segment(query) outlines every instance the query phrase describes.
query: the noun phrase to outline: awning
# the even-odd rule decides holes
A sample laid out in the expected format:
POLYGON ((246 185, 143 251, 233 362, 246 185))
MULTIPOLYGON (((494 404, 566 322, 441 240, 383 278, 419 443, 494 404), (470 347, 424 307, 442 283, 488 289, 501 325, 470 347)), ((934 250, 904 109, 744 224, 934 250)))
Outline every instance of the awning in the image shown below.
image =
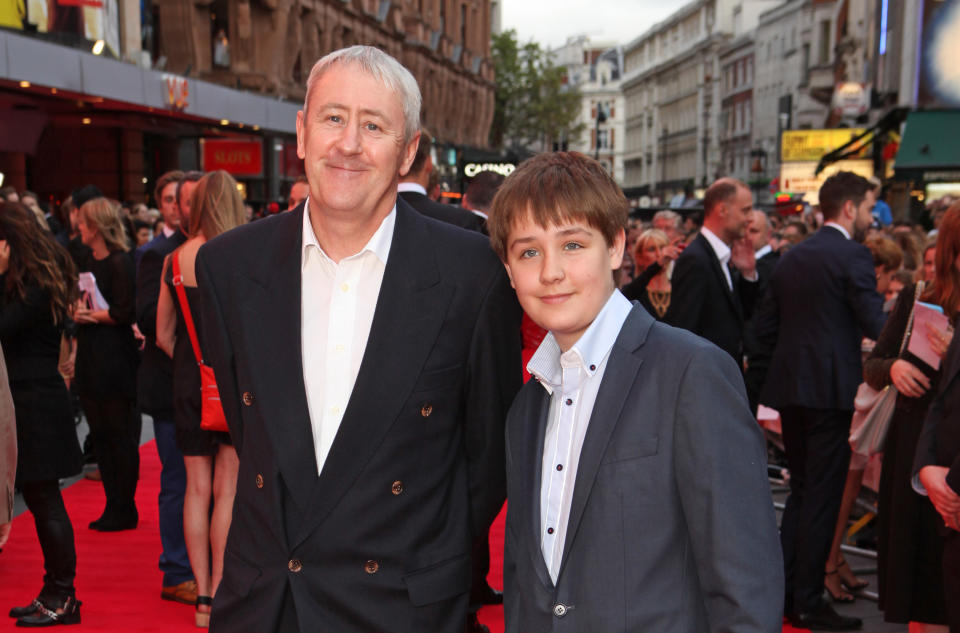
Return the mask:
POLYGON ((826 167, 831 164, 854 156, 862 151, 864 147, 870 144, 888 132, 897 130, 907 112, 906 108, 894 108, 885 114, 877 123, 838 148, 821 157, 814 174, 818 174, 826 167))
POLYGON ((896 179, 930 182, 960 182, 960 110, 930 110, 911 112, 908 116, 901 144, 895 160, 894 168, 896 179))

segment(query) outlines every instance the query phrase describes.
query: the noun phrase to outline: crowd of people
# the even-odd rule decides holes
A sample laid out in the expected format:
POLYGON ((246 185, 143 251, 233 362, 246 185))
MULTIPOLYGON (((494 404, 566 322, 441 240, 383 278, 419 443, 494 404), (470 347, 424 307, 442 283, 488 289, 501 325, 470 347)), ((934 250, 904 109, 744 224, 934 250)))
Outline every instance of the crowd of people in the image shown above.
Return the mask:
MULTIPOLYGON (((307 176, 293 184, 287 209, 256 223, 227 172, 169 171, 155 182, 156 210, 111 200, 91 185, 75 189, 56 213, 45 212, 32 193, 0 190, 0 336, 10 394, 0 389, 0 441, 10 436, 9 418, 16 417, 16 483, 34 520, 44 560, 43 586, 34 600, 9 612, 24 627, 80 622, 74 530, 58 482, 81 471, 84 459, 74 426, 76 406, 84 413, 106 503, 88 529, 111 532, 135 529, 142 413, 150 417, 160 462, 161 598, 194 606, 195 625, 227 631, 385 631, 481 632, 477 608, 504 601, 507 632, 548 630, 565 617, 574 630, 780 630, 783 615, 795 626, 816 630, 855 630, 863 624, 831 606, 853 601, 863 586, 839 550, 868 456, 852 455, 848 439, 858 384, 899 391, 883 458, 878 511, 879 596, 885 618, 919 631, 959 631, 960 510, 955 378, 960 362, 952 328, 910 333, 917 300, 954 320, 960 308, 960 203, 935 210, 933 231, 894 221, 877 201, 878 185, 846 171, 827 178, 811 211, 789 219, 757 209, 749 187, 725 177, 707 187, 701 205, 660 211, 648 223, 628 219, 624 195, 597 161, 568 151, 538 155, 507 178, 486 172, 473 179, 459 207, 434 202, 430 135, 419 126, 419 91, 409 71, 379 49, 357 45, 325 56, 312 69, 296 129, 307 176), (777 535, 757 411, 761 404, 778 410, 791 490, 777 535), (503 596, 488 585, 489 529, 509 490, 503 596), (213 367, 226 431, 208 425, 206 366, 213 367), (922 336, 936 360, 922 360, 901 342, 922 336)), ((12 491, 0 519, 0 546, 8 536, 12 491)))

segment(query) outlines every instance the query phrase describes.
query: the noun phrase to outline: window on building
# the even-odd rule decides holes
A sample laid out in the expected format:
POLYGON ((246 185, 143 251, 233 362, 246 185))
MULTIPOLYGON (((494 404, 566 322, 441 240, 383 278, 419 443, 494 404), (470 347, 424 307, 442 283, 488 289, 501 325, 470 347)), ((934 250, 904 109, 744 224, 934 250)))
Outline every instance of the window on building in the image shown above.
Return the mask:
POLYGON ((802 47, 802 64, 801 85, 806 86, 809 82, 810 59, 811 49, 809 43, 804 43, 802 47))
POLYGON ((460 43, 467 47, 467 8, 466 4, 461 4, 460 9, 460 43))
POLYGON ((210 6, 212 59, 214 67, 223 68, 229 68, 231 64, 229 35, 230 30, 228 18, 229 12, 229 2, 225 0, 214 0, 210 6))
POLYGON ((830 62, 830 46, 831 24, 830 20, 820 20, 818 58, 818 65, 824 65, 830 62))

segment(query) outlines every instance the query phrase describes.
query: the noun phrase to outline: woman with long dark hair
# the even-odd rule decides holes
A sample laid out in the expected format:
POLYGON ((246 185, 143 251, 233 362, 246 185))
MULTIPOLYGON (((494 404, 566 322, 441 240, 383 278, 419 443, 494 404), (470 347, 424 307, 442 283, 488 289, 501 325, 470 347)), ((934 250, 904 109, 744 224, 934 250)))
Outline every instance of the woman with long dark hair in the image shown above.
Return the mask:
POLYGON ((58 372, 61 336, 77 294, 77 278, 73 262, 63 247, 41 228, 31 211, 19 203, 0 203, 0 341, 4 350, 15 409, 19 458, 16 479, 27 506, 33 515, 44 561, 43 588, 30 605, 13 608, 9 613, 23 626, 42 626, 80 622, 80 604, 75 595, 76 554, 73 529, 60 492, 58 479, 78 474, 81 469, 81 453, 74 426, 70 398, 63 379, 58 372))
MULTIPOLYGON (((941 565, 942 545, 938 530, 941 520, 929 500, 915 493, 911 483, 914 455, 925 416, 936 391, 941 372, 933 369, 906 350, 898 355, 915 295, 915 285, 903 288, 873 351, 864 364, 864 379, 877 390, 891 383, 897 387, 899 394, 886 441, 879 490, 878 570, 879 588, 879 604, 887 622, 909 623, 911 633, 923 631, 946 631, 947 616, 941 565)), ((960 254, 960 204, 955 204, 944 214, 936 244, 936 268, 932 283, 927 285, 920 299, 925 302, 938 305, 951 320, 960 309, 960 272, 956 263, 960 254)), ((930 337, 931 344, 938 353, 945 352, 947 342, 930 337)))
POLYGON ((91 249, 89 267, 106 307, 91 298, 88 304, 76 310, 74 317, 79 326, 77 335, 76 384, 83 410, 90 427, 94 451, 101 474, 107 504, 101 517, 91 523, 89 528, 101 531, 133 530, 139 521, 134 499, 138 477, 140 420, 135 409, 138 352, 132 327, 135 317, 135 284, 133 263, 118 206, 100 196, 85 202, 79 209, 78 227, 83 243, 91 249))
POLYGON ((201 382, 198 364, 184 318, 184 306, 178 301, 176 284, 181 283, 198 337, 202 335, 200 298, 195 269, 196 253, 206 241, 245 222, 244 205, 235 181, 226 171, 215 171, 204 176, 197 184, 192 197, 188 240, 168 257, 164 269, 164 281, 158 301, 157 326, 157 345, 173 358, 174 412, 177 444, 183 455, 187 474, 187 485, 184 503, 184 528, 187 551, 197 584, 196 626, 209 625, 210 606, 222 576, 226 539, 231 521, 239 461, 228 433, 201 430, 201 382), (175 280, 173 272, 173 258, 177 258, 181 276, 175 280))

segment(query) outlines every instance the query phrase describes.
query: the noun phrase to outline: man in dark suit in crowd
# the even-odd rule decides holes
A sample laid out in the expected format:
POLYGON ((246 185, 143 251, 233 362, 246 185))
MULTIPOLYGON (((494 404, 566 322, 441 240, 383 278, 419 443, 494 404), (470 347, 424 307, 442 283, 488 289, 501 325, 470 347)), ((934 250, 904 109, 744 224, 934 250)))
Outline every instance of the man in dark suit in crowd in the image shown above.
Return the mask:
POLYGON ((855 394, 862 377, 860 341, 864 335, 876 340, 883 326, 882 299, 878 294, 871 252, 856 240, 870 223, 873 198, 869 181, 850 172, 840 172, 827 179, 818 192, 825 225, 819 232, 784 253, 773 273, 755 322, 758 338, 774 350, 760 402, 780 411, 783 438, 790 474, 790 493, 782 519, 781 534, 786 578, 785 613, 796 627, 820 630, 852 630, 861 627, 861 620, 840 615, 823 599, 823 577, 849 465, 850 450, 848 438, 855 394))
POLYGON ((141 410, 152 418, 157 451, 161 462, 160 493, 158 501, 159 529, 162 547, 159 566, 163 574, 161 598, 189 604, 195 604, 197 593, 196 585, 187 554, 183 529, 183 508, 186 483, 186 475, 183 457, 176 445, 172 397, 172 360, 156 346, 156 315, 164 258, 185 241, 186 237, 178 228, 188 224, 188 207, 181 208, 176 200, 190 197, 187 188, 195 185, 196 181, 186 184, 183 171, 173 170, 164 174, 157 180, 154 196, 165 222, 165 230, 138 250, 139 260, 137 270, 136 305, 137 324, 145 339, 138 375, 138 403, 141 410))
POLYGON ((483 222, 481 218, 465 210, 452 205, 435 202, 428 197, 426 189, 434 166, 431 154, 432 138, 427 130, 421 128, 420 135, 420 142, 410 171, 401 177, 398 186, 399 196, 416 210, 429 217, 473 231, 482 232, 483 228, 483 222))
MULTIPOLYGON (((927 495, 944 522, 941 532, 943 540, 943 555, 944 593, 948 597, 947 604, 948 620, 951 632, 960 631, 960 603, 956 598, 960 593, 960 418, 956 413, 960 405, 960 337, 953 335, 943 359, 939 390, 928 411, 917 447, 914 464, 914 488, 922 494, 927 495)), ((950 336, 938 334, 940 346, 946 345, 950 336)), ((955 329, 960 321, 955 316, 953 322, 955 329)))
MULTIPOLYGON (((764 294, 780 255, 770 244, 772 227, 767 213, 755 208, 751 213, 751 219, 747 229, 747 236, 754 251, 759 285, 757 295, 759 301, 764 294)), ((744 380, 751 412, 756 415, 758 407, 760 391, 766 379, 772 348, 762 345, 757 339, 754 323, 752 319, 745 323, 743 344, 746 361, 744 380)))
POLYGON ((375 47, 355 46, 328 54, 314 65, 307 83, 306 103, 297 118, 298 155, 303 158, 311 192, 301 208, 226 232, 201 247, 196 263, 203 302, 203 345, 215 371, 223 405, 240 462, 234 515, 225 552, 223 580, 214 598, 211 631, 386 633, 401 631, 463 633, 471 582, 471 544, 499 512, 505 497, 504 417, 520 383, 520 310, 502 267, 484 237, 417 214, 397 193, 398 178, 411 167, 419 144, 420 93, 414 77, 394 59, 375 47))
POLYGON ((481 218, 483 225, 483 232, 487 234, 486 221, 494 197, 505 179, 503 175, 492 171, 482 171, 473 178, 468 185, 461 202, 462 207, 481 218))
POLYGON ((752 194, 746 184, 734 179, 722 178, 708 188, 704 198, 704 222, 700 234, 683 251, 676 261, 672 278, 672 297, 664 321, 671 325, 689 330, 709 340, 730 354, 740 367, 743 363, 743 321, 750 316, 758 291, 756 264, 752 247, 744 239, 752 208, 752 194))

